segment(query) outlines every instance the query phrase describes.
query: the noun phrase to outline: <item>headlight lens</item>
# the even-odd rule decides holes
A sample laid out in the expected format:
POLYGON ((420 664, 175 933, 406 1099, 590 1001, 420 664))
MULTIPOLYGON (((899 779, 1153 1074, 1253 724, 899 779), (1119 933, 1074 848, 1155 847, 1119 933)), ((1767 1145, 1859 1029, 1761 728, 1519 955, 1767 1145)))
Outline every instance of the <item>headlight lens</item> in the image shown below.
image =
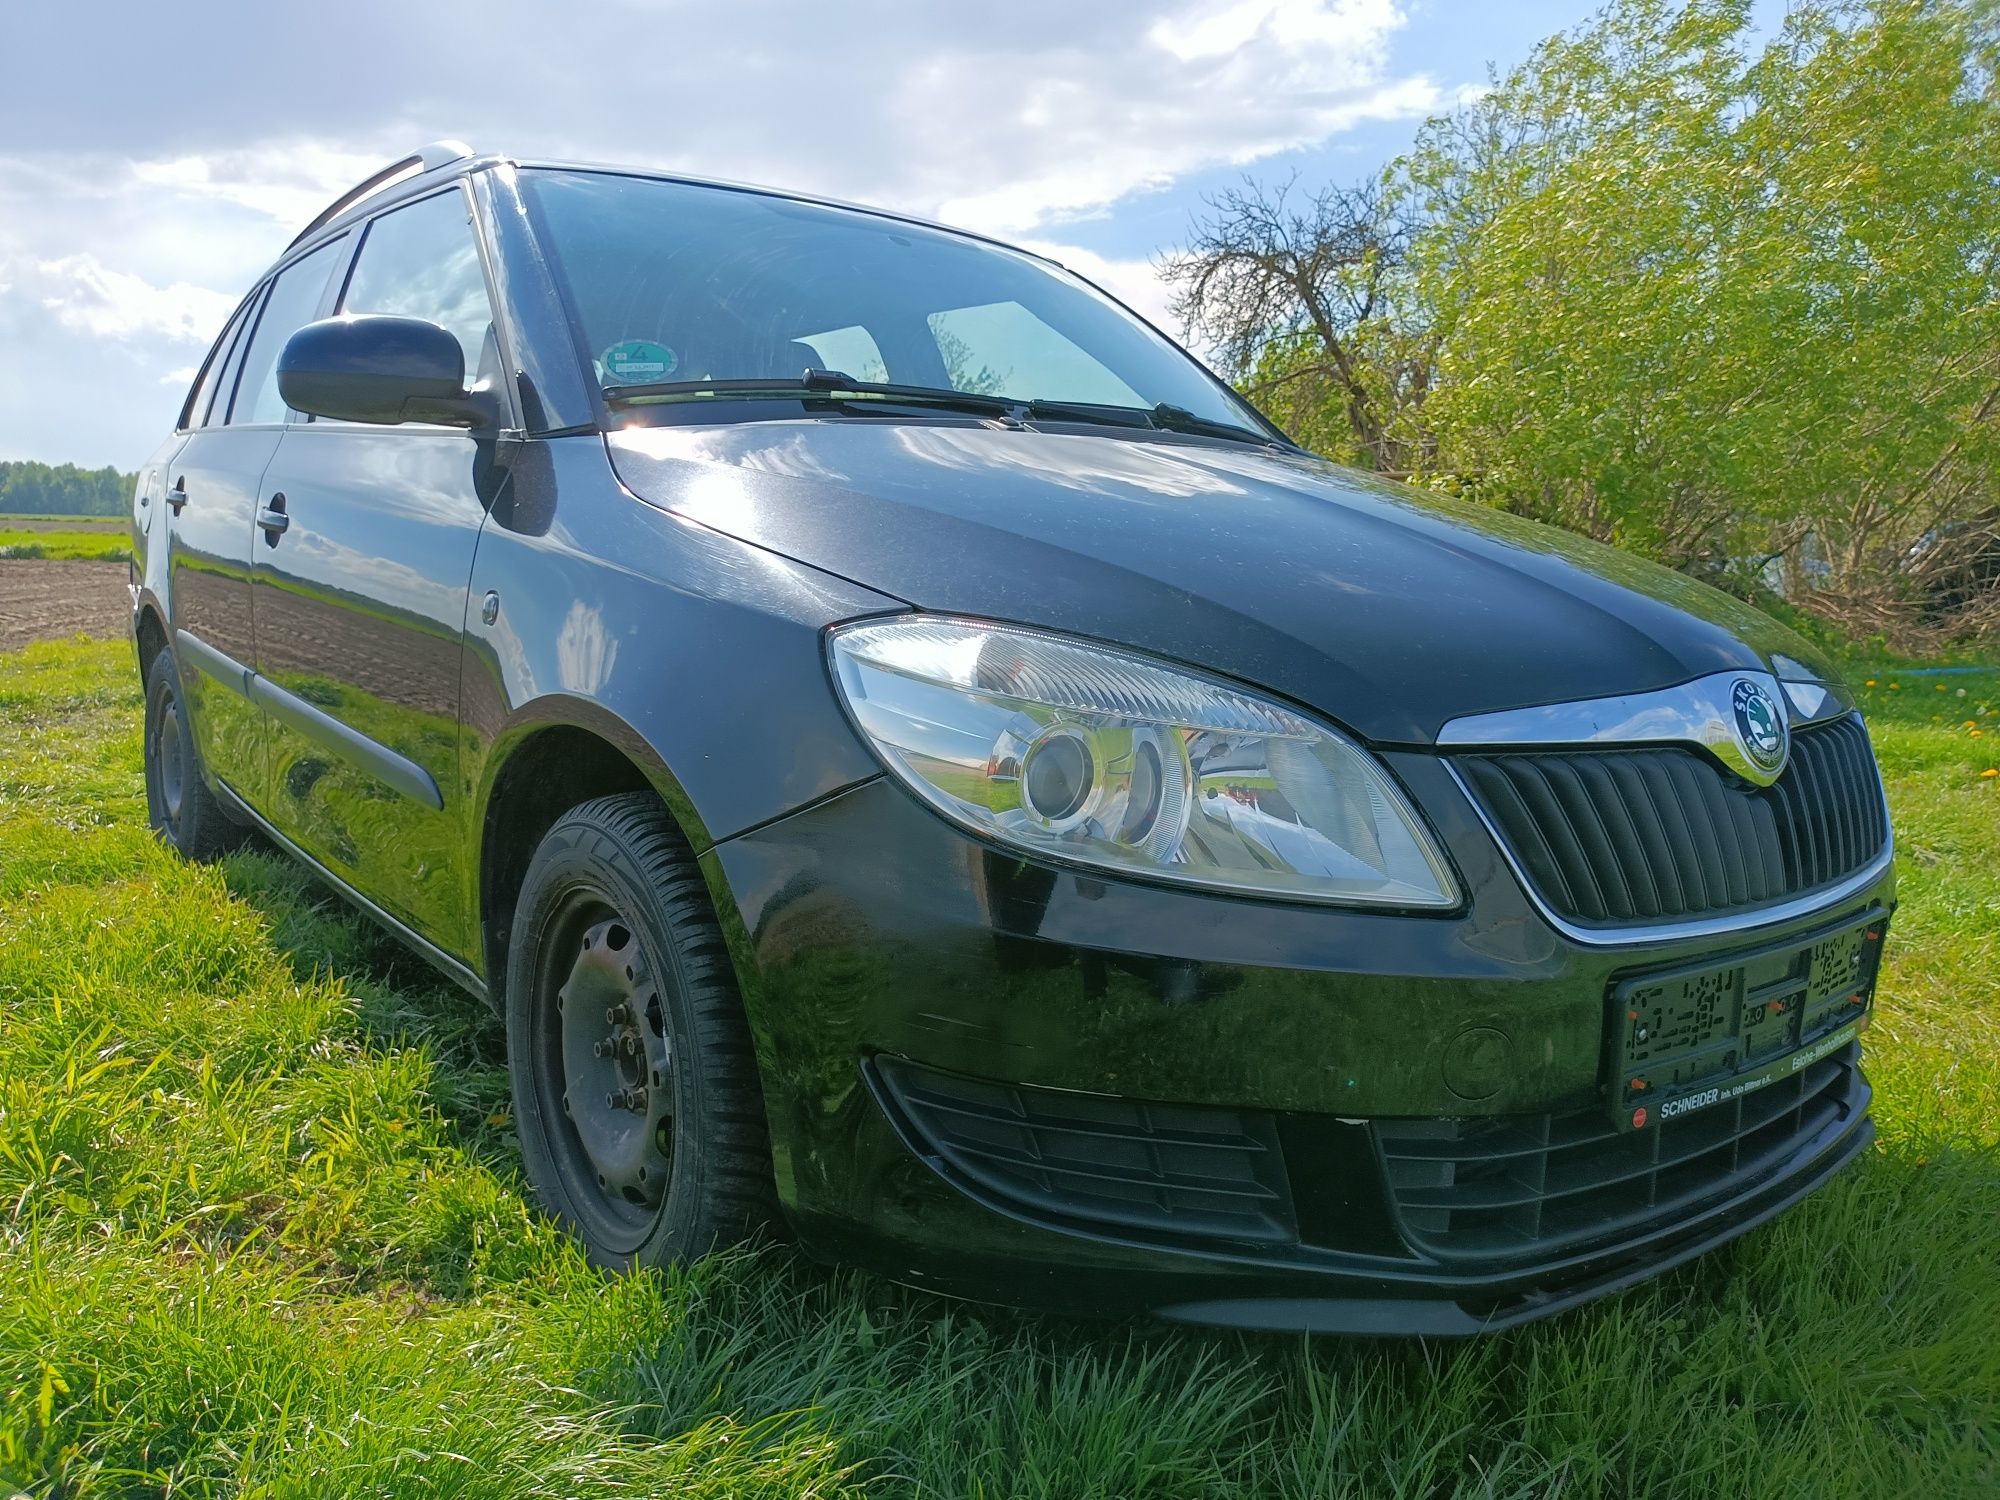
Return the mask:
POLYGON ((851 714, 892 771, 953 821, 1030 853, 1201 886, 1321 901, 1440 909, 1458 901, 1447 865, 1410 804, 1364 750, 1294 710, 1233 686, 1090 643, 1034 631, 933 617, 906 616, 839 628, 830 639, 835 678, 851 714))

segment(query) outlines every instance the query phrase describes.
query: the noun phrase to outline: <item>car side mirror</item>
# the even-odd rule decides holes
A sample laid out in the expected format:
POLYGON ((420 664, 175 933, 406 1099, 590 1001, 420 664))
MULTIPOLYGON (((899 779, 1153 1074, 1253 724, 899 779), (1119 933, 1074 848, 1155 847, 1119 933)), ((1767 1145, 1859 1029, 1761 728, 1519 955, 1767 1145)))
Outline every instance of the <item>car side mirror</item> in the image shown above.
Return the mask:
POLYGON ((497 405, 489 392, 466 390, 463 350, 455 336, 439 324, 418 318, 383 315, 347 315, 309 323, 292 334, 280 354, 277 367, 279 391, 291 409, 330 419, 377 424, 420 422, 476 428, 497 422, 497 405))

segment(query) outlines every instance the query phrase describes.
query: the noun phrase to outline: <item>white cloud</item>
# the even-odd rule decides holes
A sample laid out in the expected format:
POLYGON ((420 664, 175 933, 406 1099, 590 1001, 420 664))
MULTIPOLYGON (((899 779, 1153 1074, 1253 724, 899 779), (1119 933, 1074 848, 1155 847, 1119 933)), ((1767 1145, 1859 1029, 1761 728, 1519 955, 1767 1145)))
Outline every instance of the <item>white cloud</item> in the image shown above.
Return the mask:
POLYGON ((306 224, 339 194, 384 166, 381 155, 338 149, 311 142, 287 142, 206 155, 195 154, 131 162, 129 172, 133 183, 164 189, 183 199, 210 199, 247 208, 294 230, 306 224))
POLYGON ((199 368, 194 365, 185 365, 165 372, 158 378, 161 385, 184 389, 192 384, 199 368))
POLYGON ((37 263, 36 270, 49 286, 38 300, 55 315, 63 327, 100 336, 120 337, 138 334, 159 334, 174 338, 208 340, 233 308, 236 297, 181 281, 157 287, 137 275, 107 267, 95 255, 86 252, 37 263))
POLYGON ((1403 19, 1391 0, 1236 0, 1224 5, 1186 5, 1160 18, 1129 45, 1131 56, 1115 62, 1096 52, 1064 53, 1019 70, 976 55, 943 57, 906 89, 907 109, 950 122, 984 114, 997 121, 1006 150, 982 158, 979 173, 961 173, 934 206, 940 218, 993 232, 1017 234, 1104 209, 1134 194, 1158 190, 1195 171, 1248 162, 1319 142, 1363 120, 1422 116, 1438 107, 1440 93, 1427 78, 1387 78, 1387 43, 1403 19))
POLYGON ((454 8, 352 0, 334 29, 312 10, 218 0, 206 32, 139 0, 110 0, 101 8, 27 7, 10 19, 9 56, 104 55, 113 75, 145 69, 202 107, 163 111, 152 95, 77 92, 57 70, 30 71, 0 98, 0 395, 0 448, 127 463, 155 439, 194 345, 211 339, 250 280, 336 195, 420 140, 460 134, 482 149, 635 162, 873 202, 1037 243, 1172 332, 1167 294, 1144 259, 1091 254, 1068 241, 1101 241, 1072 227, 1205 173, 1316 145, 1361 120, 1424 114, 1441 103, 1430 81, 1393 70, 1388 46, 1406 22, 1399 0, 1015 0, 1003 13, 895 0, 770 0, 762 6, 699 7, 651 0, 577 26, 549 28, 531 0, 485 0, 484 25, 468 30, 454 8), (634 79, 660 111, 607 107, 607 98, 634 79), (607 85, 605 35, 615 35, 617 83, 607 85), (341 77, 340 90, 299 87, 307 76, 341 77), (79 333, 116 346, 88 350, 79 333))
POLYGON ((1330 4, 1320 0, 1228 0, 1224 4, 1192 7, 1191 11, 1161 19, 1148 31, 1148 39, 1185 62, 1233 54, 1266 34, 1278 45, 1292 49, 1349 47, 1361 38, 1379 44, 1400 19, 1393 6, 1380 0, 1339 0, 1330 4))
POLYGON ((1246 165, 1264 157, 1321 140, 1365 119, 1421 118, 1438 108, 1439 93, 1427 79, 1408 79, 1360 97, 1328 105, 1311 117, 1274 120, 1267 131, 1204 140, 1198 131, 1184 129, 1178 146, 1138 136, 1121 141, 1100 136, 1092 150, 1060 158, 1037 172, 970 196, 946 200, 934 213, 944 221, 992 233, 1016 236, 1050 224, 1100 210, 1138 192, 1158 190, 1195 171, 1222 165, 1246 165))

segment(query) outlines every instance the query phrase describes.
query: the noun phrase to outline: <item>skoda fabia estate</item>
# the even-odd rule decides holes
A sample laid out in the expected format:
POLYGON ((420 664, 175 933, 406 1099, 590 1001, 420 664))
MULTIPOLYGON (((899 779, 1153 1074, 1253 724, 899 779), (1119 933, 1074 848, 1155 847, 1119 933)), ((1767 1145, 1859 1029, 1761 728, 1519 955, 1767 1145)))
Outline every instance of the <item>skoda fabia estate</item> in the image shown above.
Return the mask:
POLYGON ((1161 333, 1058 264, 898 215, 649 172, 486 157, 449 145, 419 152, 354 189, 310 225, 231 317, 134 496, 133 624, 145 689, 145 785, 159 834, 195 858, 258 830, 504 1015, 521 1154, 540 1197, 606 1268, 667 1263, 772 1223, 816 1255, 965 1297, 1245 1327, 1450 1333, 1512 1324, 1603 1294, 1738 1235, 1813 1191, 1871 1140, 1859 1054, 1892 901, 1890 830, 1868 736, 1838 675, 1794 634, 1718 592, 1574 537, 1332 466, 1304 452, 1161 333))

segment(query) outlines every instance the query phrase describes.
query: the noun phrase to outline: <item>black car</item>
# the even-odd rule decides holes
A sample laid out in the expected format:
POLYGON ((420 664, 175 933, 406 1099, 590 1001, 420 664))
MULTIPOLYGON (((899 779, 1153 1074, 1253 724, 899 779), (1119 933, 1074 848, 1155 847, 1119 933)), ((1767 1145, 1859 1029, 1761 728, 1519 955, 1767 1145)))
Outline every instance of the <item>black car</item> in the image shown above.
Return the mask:
POLYGON ((521 1150, 531 1182, 605 1267, 659 1264, 778 1221, 810 1252, 959 1296, 1246 1327, 1449 1333, 1518 1323, 1620 1287, 1740 1234, 1818 1187, 1871 1139, 1859 1053, 1892 900, 1891 835, 1868 737, 1839 676, 1796 635, 1717 591, 1569 535, 1338 468, 1305 453, 1164 336, 1060 266, 894 214, 648 172, 502 159, 447 145, 413 155, 342 197, 304 232, 231 318, 135 496, 134 628, 145 681, 148 806, 165 839, 202 858, 257 828, 505 1016, 521 1150))

